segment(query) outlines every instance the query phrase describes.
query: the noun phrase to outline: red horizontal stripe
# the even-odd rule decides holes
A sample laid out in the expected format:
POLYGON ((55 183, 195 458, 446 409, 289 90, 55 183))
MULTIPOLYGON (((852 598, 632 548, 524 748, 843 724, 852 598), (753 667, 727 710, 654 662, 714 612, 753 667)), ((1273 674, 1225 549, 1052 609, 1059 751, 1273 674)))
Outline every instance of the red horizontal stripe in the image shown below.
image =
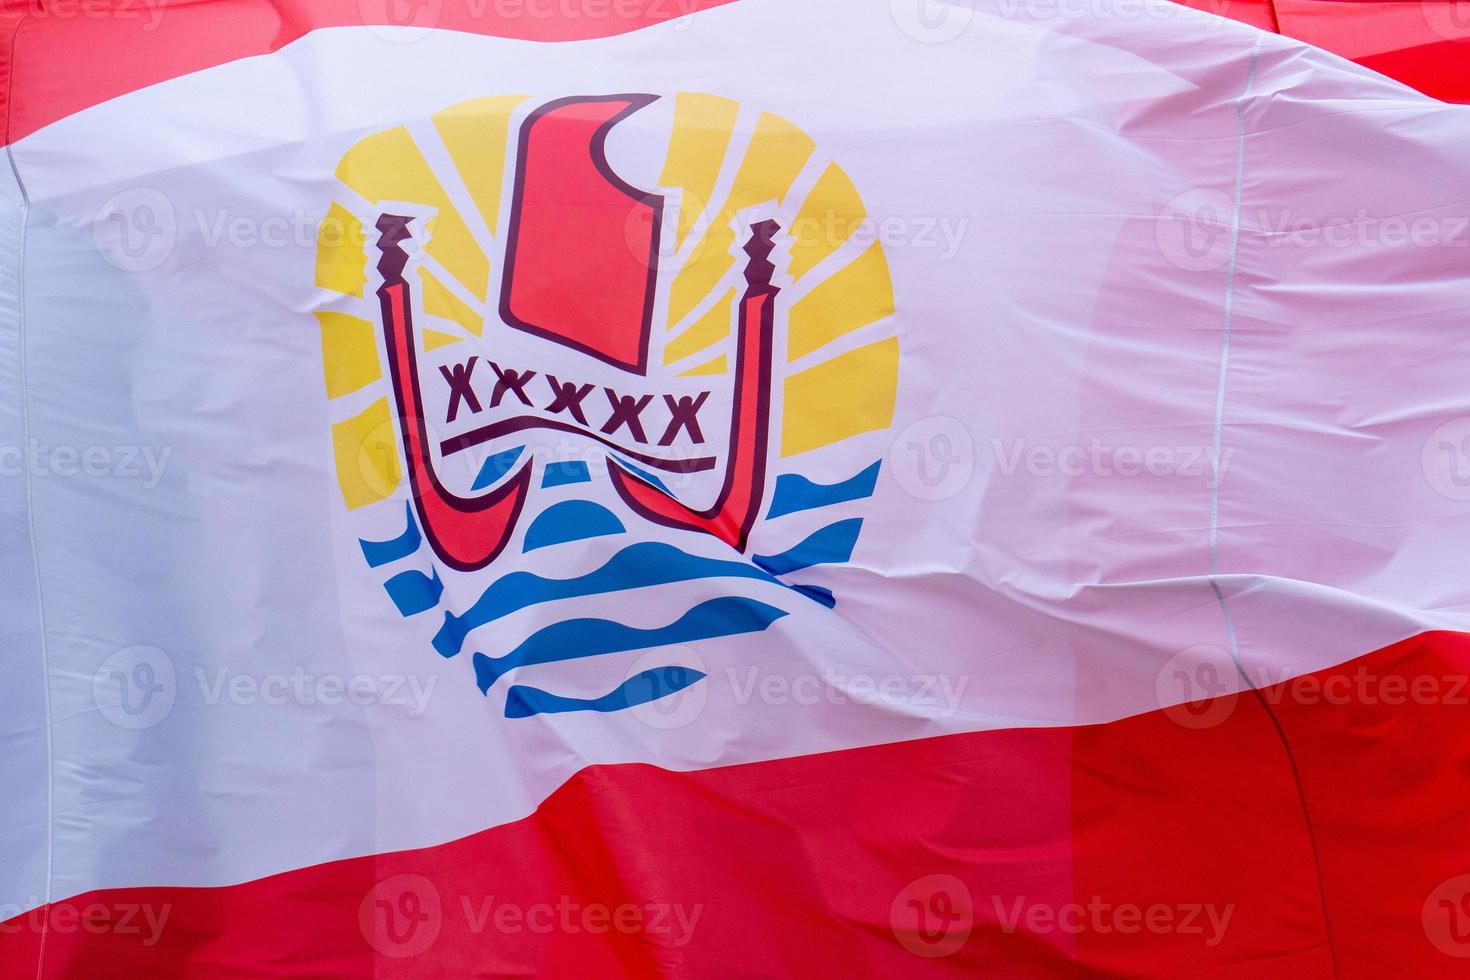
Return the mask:
POLYGON ((1415 45, 1407 43, 1402 47, 1380 54, 1362 55, 1355 59, 1365 66, 1410 85, 1445 101, 1470 104, 1470 3, 1465 3, 1461 16, 1466 26, 1467 36, 1461 41, 1438 40, 1415 45))
POLYGON ((1470 0, 1221 0, 1178 0, 1186 5, 1298 39, 1359 63, 1429 95, 1450 102, 1470 103, 1470 0))
MULTIPOLYGON (((524 820, 440 847, 337 862, 224 889, 145 888, 98 892, 53 906, 42 977, 867 977, 1332 977, 1329 934, 1341 977, 1464 977, 1470 950, 1470 886, 1454 880, 1470 872, 1466 774, 1470 772, 1469 637, 1429 633, 1309 678, 1202 705, 1203 713, 1158 712, 1098 727, 978 733, 683 774, 637 765, 590 768, 524 820), (914 934, 910 898, 932 914, 933 947, 914 934), (1278 725, 1293 753, 1314 836, 1310 834, 1278 725), (403 946, 385 936, 383 902, 397 913, 403 946), (974 915, 968 937, 961 917, 946 934, 937 912, 974 915), (1203 910, 1231 911, 1218 941, 1203 910), (921 959, 904 944, 932 951, 958 946, 949 956, 921 959), (168 917, 155 938, 140 908, 168 917), (951 884, 921 880, 937 873, 959 879, 970 900, 951 884)), ((0 975, 34 977, 44 911, 0 925, 0 975)))
POLYGON ((619 35, 727 3, 733 0, 166 0, 0 0, 0 95, 5 101, 5 143, 12 142, 75 112, 156 83, 243 58, 270 53, 320 28, 400 23, 499 37, 545 42, 573 41, 619 35))
MULTIPOLYGON (((394 15, 412 25, 545 42, 580 40, 629 32, 734 0, 167 0, 0 0, 0 98, 4 104, 4 142, 10 143, 75 112, 146 86, 246 57, 270 53, 318 28, 390 24, 394 15)), ((1269 0, 1181 0, 1187 4, 1290 35, 1360 61, 1441 99, 1470 102, 1470 57, 1466 56, 1470 19, 1466 0, 1424 0, 1423 4, 1326 3, 1321 0, 1299 0, 1283 7, 1280 26, 1269 0)))

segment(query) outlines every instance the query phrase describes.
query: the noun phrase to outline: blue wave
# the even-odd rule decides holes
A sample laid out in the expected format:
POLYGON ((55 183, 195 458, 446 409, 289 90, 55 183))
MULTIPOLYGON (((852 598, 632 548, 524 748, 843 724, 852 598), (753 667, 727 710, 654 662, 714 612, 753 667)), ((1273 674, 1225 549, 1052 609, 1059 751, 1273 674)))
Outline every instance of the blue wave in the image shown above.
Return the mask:
POLYGON ((758 565, 776 575, 781 575, 820 564, 837 564, 849 561, 861 531, 862 519, 854 518, 829 525, 813 533, 797 545, 783 553, 773 556, 754 556, 752 560, 758 565))
POLYGON ((473 661, 479 690, 484 694, 507 672, 523 666, 551 663, 667 645, 763 631, 774 621, 787 615, 786 611, 743 597, 721 597, 697 605, 668 626, 646 629, 634 628, 611 620, 587 618, 560 622, 537 631, 509 653, 495 658, 476 652, 473 661))
POLYGON ((835 595, 832 590, 821 586, 793 584, 789 586, 794 590, 829 608, 835 608, 837 601, 835 595))
POLYGON ((767 519, 772 519, 793 513, 871 497, 874 492, 882 460, 875 462, 858 474, 844 481, 830 485, 818 484, 799 474, 785 474, 777 478, 767 519))
POLYGON ((625 533, 626 529, 620 520, 608 509, 591 501, 577 499, 563 501, 552 505, 538 515, 526 532, 523 553, 548 546, 596 537, 625 533))
POLYGON ((485 460, 471 488, 472 491, 482 490, 498 482, 509 473, 524 451, 525 446, 519 446, 491 456, 485 460))
POLYGON ((491 583, 472 606, 461 615, 446 613, 444 622, 433 641, 434 648, 445 658, 458 655, 470 631, 526 607, 550 601, 691 580, 715 578, 734 578, 776 581, 770 574, 744 561, 719 560, 692 555, 662 542, 644 542, 624 548, 597 570, 572 579, 549 579, 526 571, 512 572, 491 583))
POLYGON ((411 503, 406 503, 406 530, 396 538, 386 541, 376 541, 360 540, 359 542, 369 566, 375 568, 411 555, 420 547, 422 539, 419 529, 413 515, 411 503))
POLYGON ((444 586, 435 569, 432 578, 421 571, 414 570, 400 573, 387 581, 384 586, 403 617, 416 615, 434 607, 438 602, 444 590, 444 586))
POLYGON ((559 696, 534 687, 513 685, 507 693, 505 716, 509 718, 521 718, 544 714, 590 711, 608 713, 656 701, 685 689, 707 677, 703 672, 680 666, 668 666, 642 672, 629 679, 613 691, 600 697, 587 699, 559 696))
POLYGON ((585 462, 578 460, 550 462, 544 467, 542 483, 542 488, 552 488, 567 485, 590 482, 589 470, 585 462))

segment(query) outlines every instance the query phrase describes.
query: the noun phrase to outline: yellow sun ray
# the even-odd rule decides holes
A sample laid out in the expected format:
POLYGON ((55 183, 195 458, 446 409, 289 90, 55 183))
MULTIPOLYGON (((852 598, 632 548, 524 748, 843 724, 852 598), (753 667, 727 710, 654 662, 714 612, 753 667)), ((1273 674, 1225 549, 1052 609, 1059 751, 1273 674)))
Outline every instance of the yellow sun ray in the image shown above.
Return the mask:
POLYGON ((429 238, 425 249, 442 267, 477 298, 485 300, 490 263, 406 128, 400 126, 364 138, 352 147, 343 158, 336 172, 339 179, 376 206, 385 202, 410 202, 431 208, 435 213, 425 222, 429 238))
POLYGON ((766 201, 782 202, 816 148, 812 139, 787 121, 769 113, 762 113, 729 195, 687 263, 676 276, 670 290, 670 324, 680 323, 716 286, 736 262, 732 251, 736 238, 733 222, 741 210, 766 201))

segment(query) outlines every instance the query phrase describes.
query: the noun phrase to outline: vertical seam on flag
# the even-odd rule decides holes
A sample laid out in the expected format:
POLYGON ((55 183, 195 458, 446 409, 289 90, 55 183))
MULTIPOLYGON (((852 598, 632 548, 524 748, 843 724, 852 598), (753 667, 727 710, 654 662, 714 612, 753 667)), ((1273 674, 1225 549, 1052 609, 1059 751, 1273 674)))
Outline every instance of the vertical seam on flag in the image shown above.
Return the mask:
POLYGON ((1231 657, 1239 675, 1266 713, 1283 748, 1295 786, 1314 865, 1327 950, 1334 978, 1341 977, 1330 918, 1320 850, 1295 753, 1274 710, 1247 672, 1240 657, 1238 636, 1225 594, 1219 583, 1218 540, 1222 477, 1221 464, 1225 402, 1230 354, 1244 187, 1246 136, 1246 108, 1254 89, 1260 54, 1261 37, 1257 36, 1251 50, 1245 88, 1236 103, 1237 147, 1231 239, 1223 308, 1222 340, 1214 419, 1209 542, 1209 582, 1223 617, 1231 657))
POLYGON ((13 82, 15 71, 15 57, 18 35, 26 18, 23 13, 17 20, 8 43, 6 55, 5 70, 5 80, 3 140, 6 146, 10 146, 11 120, 13 113, 13 99, 14 87, 13 82))
MULTIPOLYGON (((33 479, 30 466, 26 466, 24 479, 26 519, 37 608, 37 624, 41 661, 46 760, 46 834, 44 910, 52 901, 54 851, 54 775, 55 769, 52 701, 50 687, 50 665, 35 518, 33 479)), ((22 435, 26 446, 31 445, 31 424, 25 306, 26 294, 26 256, 30 203, 28 191, 18 168, 8 136, 14 73, 14 49, 20 26, 18 22, 10 40, 10 55, 6 81, 5 154, 21 200, 21 221, 18 252, 16 316, 19 386, 22 435)), ((37 952, 36 979, 41 980, 44 974, 44 958, 49 930, 50 917, 47 913, 42 920, 37 952)))
MULTIPOLYGON (((1220 502, 1222 478, 1221 469, 1224 412, 1231 343, 1235 286, 1238 264, 1244 177, 1246 128, 1245 117, 1245 104, 1253 89, 1258 62, 1260 37, 1252 47, 1245 90, 1236 104, 1237 142, 1230 249, 1226 271, 1226 282, 1224 294, 1222 342, 1217 384, 1212 440, 1212 467, 1209 542, 1209 563, 1212 586, 1218 573, 1218 542, 1220 502)), ((1225 613, 1233 654, 1236 647, 1233 627, 1222 596, 1220 602, 1225 613)))

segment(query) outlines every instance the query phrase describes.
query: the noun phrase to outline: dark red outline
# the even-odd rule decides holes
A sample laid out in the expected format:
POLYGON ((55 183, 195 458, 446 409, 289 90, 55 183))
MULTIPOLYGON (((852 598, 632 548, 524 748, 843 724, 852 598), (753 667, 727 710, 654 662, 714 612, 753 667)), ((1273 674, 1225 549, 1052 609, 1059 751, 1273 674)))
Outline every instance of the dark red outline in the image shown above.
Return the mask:
POLYGON ((538 428, 552 429, 592 439, 615 451, 649 467, 671 472, 684 473, 704 472, 713 469, 717 462, 716 457, 697 457, 685 460, 670 460, 631 450, 614 442, 601 434, 564 421, 524 415, 498 421, 441 441, 442 455, 447 456, 511 433, 538 428))
POLYGON ((722 487, 712 506, 696 511, 609 458, 606 465, 614 487, 626 504, 644 519, 672 528, 710 533, 743 553, 764 496, 769 437, 775 298, 780 290, 770 282, 774 269, 769 260, 773 236, 780 226, 770 219, 752 225, 752 234, 744 249, 750 257, 745 273, 748 285, 740 305, 736 343, 735 376, 729 453, 722 487), (737 525, 732 525, 732 514, 726 511, 735 487, 736 474, 749 454, 751 468, 749 494, 737 525), (747 400, 753 398, 753 431, 746 432, 743 420, 747 400))
POLYGON ((485 567, 503 552, 518 522, 527 496, 533 461, 524 463, 517 474, 487 494, 471 498, 461 497, 447 490, 437 476, 430 456, 412 320, 410 287, 402 275, 407 257, 400 242, 407 237, 407 217, 385 214, 378 219, 380 261, 378 266, 384 281, 378 292, 399 432, 406 460, 413 502, 424 534, 435 554, 448 566, 459 571, 475 571, 485 567), (491 519, 480 523, 489 531, 488 539, 471 558, 448 547, 425 500, 436 501, 448 510, 467 515, 482 514, 491 519))

